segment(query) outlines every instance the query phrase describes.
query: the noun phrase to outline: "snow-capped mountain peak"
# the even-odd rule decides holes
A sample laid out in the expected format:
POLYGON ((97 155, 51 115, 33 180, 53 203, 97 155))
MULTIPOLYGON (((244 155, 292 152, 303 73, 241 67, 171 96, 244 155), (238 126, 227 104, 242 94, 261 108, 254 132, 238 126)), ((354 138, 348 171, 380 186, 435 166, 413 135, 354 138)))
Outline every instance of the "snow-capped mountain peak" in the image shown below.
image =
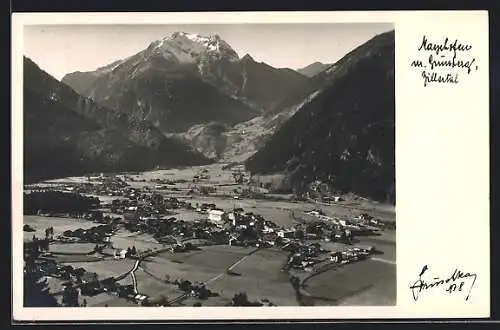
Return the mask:
POLYGON ((216 58, 224 58, 233 61, 239 60, 237 53, 223 40, 217 35, 204 36, 197 34, 182 32, 176 32, 171 35, 157 41, 152 44, 152 53, 156 55, 160 54, 167 58, 175 58, 181 63, 195 63, 202 59, 207 57, 216 58))

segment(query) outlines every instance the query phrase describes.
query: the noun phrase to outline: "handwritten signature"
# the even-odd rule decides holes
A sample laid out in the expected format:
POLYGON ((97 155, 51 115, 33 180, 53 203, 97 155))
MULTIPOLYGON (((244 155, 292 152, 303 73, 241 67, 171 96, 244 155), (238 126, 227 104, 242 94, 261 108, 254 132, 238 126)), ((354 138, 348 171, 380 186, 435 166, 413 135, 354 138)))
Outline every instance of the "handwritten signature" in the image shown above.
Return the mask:
POLYGON ((474 286, 475 282, 477 278, 477 274, 473 273, 465 272, 458 269, 455 269, 452 274, 448 277, 444 279, 437 277, 432 277, 432 280, 428 280, 426 281, 423 277, 424 274, 429 268, 426 264, 422 269, 417 280, 410 286, 413 296, 414 300, 417 301, 421 293, 424 291, 435 288, 443 288, 448 294, 452 294, 458 292, 462 292, 467 281, 469 281, 470 285, 468 292, 464 301, 468 301, 471 292, 474 286))

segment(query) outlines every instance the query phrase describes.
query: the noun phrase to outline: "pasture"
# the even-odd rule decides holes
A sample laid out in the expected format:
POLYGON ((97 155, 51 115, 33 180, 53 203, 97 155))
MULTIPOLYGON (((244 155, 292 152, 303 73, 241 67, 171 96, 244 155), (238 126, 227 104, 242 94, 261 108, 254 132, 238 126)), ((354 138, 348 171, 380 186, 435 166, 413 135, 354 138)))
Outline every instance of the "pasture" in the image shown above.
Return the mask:
POLYGON ((304 281, 305 291, 310 295, 315 305, 394 305, 396 302, 396 266, 375 260, 367 260, 358 262, 331 269, 313 276, 304 281))
POLYGON ((104 260, 93 262, 68 262, 63 264, 68 264, 76 268, 82 267, 88 272, 94 272, 98 274, 100 280, 109 277, 115 277, 119 276, 133 268, 135 261, 130 259, 119 259, 117 260, 113 259, 104 260))
POLYGON ((96 224, 90 221, 84 219, 76 218, 71 218, 51 217, 28 215, 24 215, 23 220, 23 224, 28 225, 37 231, 33 232, 23 232, 24 241, 31 241, 34 234, 38 238, 45 238, 45 229, 50 227, 54 227, 54 237, 61 235, 64 231, 69 230, 75 230, 79 228, 86 229, 90 228, 96 225, 96 224))

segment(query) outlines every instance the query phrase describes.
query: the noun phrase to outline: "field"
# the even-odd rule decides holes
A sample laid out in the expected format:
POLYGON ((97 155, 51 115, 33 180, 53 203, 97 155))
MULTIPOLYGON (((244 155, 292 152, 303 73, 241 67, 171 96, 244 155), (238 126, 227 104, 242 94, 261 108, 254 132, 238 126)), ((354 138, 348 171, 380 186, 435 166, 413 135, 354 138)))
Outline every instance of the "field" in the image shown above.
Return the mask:
POLYGON ((134 303, 123 298, 118 297, 112 294, 103 293, 93 297, 87 299, 88 306, 97 307, 137 307, 137 304, 134 303))
POLYGON ((396 266, 375 260, 360 261, 320 273, 310 278, 304 282, 305 286, 305 291, 310 294, 314 305, 394 305, 396 294, 396 266))
POLYGON ((125 273, 131 269, 134 264, 134 260, 128 259, 119 259, 117 260, 113 259, 104 260, 93 262, 72 262, 64 263, 74 267, 75 268, 83 267, 87 272, 94 272, 98 274, 100 280, 111 276, 116 277, 125 273))
POLYGON ((166 283, 160 278, 155 277, 157 276, 152 276, 139 268, 135 273, 139 293, 144 294, 152 298, 152 299, 156 299, 163 296, 170 300, 178 296, 182 295, 182 293, 175 285, 166 283))
MULTIPOLYGON (((141 293, 155 296, 164 295, 170 298, 181 293, 174 287, 163 282, 167 274, 170 280, 189 280, 193 282, 205 282, 209 289, 221 295, 202 302, 206 305, 223 305, 230 301, 234 294, 240 292, 246 292, 250 300, 270 299, 274 304, 289 305, 296 305, 295 298, 295 293, 288 280, 288 275, 280 271, 288 256, 285 252, 277 250, 258 250, 225 246, 212 246, 203 248, 203 250, 186 253, 173 254, 166 252, 152 258, 148 261, 141 263, 141 268, 145 270, 136 272, 138 284, 141 293), (233 275, 227 273, 228 268, 232 271, 233 275)), ((197 300, 190 298, 182 304, 187 305, 193 305, 197 300)))
POLYGON ((207 246, 198 251, 194 251, 187 253, 179 253, 173 254, 169 252, 162 253, 154 257, 148 258, 148 261, 141 263, 141 267, 158 278, 164 279, 167 274, 172 281, 176 279, 180 280, 182 279, 194 282, 207 282, 210 289, 211 282, 215 279, 225 274, 226 269, 247 255, 253 250, 244 248, 224 246, 207 246))
POLYGON ((94 222, 88 221, 84 219, 70 218, 48 217, 40 216, 24 215, 24 224, 29 226, 36 230, 35 232, 23 232, 24 240, 31 240, 34 235, 39 238, 45 238, 45 229, 49 227, 54 227, 54 237, 61 235, 64 231, 69 230, 75 230, 79 228, 86 229, 90 228, 96 225, 94 222))
POLYGON ((271 249, 265 250, 260 250, 246 257, 231 270, 238 275, 225 275, 215 280, 211 283, 210 287, 220 292, 222 296, 229 299, 233 297, 235 293, 242 292, 246 292, 250 301, 256 301, 266 298, 277 305, 288 306, 296 306, 295 292, 292 287, 289 281, 288 276, 285 272, 281 272, 281 268, 287 260, 287 252, 271 249))
POLYGON ((50 244, 50 252, 54 253, 55 254, 74 254, 79 255, 88 254, 94 251, 95 244, 89 243, 58 243, 54 244, 50 244))
POLYGON ((103 260, 103 258, 97 255, 96 256, 90 255, 54 255, 53 258, 56 262, 61 263, 85 263, 98 262, 103 260))
POLYGON ((153 250, 162 248, 164 246, 160 243, 159 243, 150 235, 138 233, 131 233, 127 231, 123 230, 116 233, 116 234, 110 238, 114 249, 126 249, 129 247, 135 246, 138 251, 144 251, 149 249, 153 250))

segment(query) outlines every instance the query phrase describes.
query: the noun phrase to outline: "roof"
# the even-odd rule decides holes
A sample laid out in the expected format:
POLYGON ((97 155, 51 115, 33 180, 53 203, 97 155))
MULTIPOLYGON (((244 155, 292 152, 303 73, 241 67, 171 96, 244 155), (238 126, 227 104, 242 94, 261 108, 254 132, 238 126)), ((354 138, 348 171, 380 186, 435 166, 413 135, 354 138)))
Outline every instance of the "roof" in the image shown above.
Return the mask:
POLYGON ((209 214, 220 215, 224 214, 225 212, 221 210, 212 209, 214 210, 210 210, 209 213, 209 214))

